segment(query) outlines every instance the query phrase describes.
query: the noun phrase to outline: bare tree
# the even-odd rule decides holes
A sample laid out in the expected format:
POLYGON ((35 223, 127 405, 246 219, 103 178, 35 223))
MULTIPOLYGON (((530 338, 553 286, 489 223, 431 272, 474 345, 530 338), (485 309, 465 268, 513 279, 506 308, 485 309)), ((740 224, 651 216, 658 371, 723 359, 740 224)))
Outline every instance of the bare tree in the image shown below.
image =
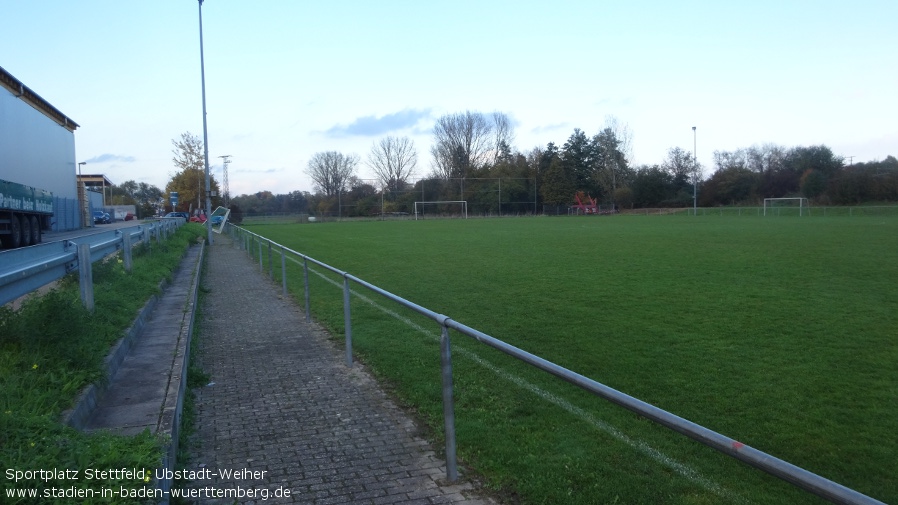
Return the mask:
POLYGON ((693 153, 687 151, 679 147, 673 147, 668 150, 667 156, 662 163, 661 167, 675 178, 680 179, 685 181, 690 180, 695 168, 693 157, 693 153))
POLYGON ((494 152, 494 164, 498 163, 503 154, 510 153, 512 145, 514 141, 514 133, 510 118, 506 114, 496 111, 492 113, 493 124, 494 142, 493 146, 494 152))
POLYGON ((205 170, 205 162, 203 144, 202 140, 189 132, 181 133, 180 140, 172 140, 172 144, 176 147, 171 151, 174 155, 172 160, 176 167, 181 171, 188 169, 205 170))
POLYGON ((745 150, 746 162, 747 167, 755 172, 762 173, 781 170, 785 165, 787 154, 787 148, 770 143, 759 146, 753 146, 745 150))
POLYGON ((628 164, 633 164, 633 134, 627 123, 623 122, 613 115, 607 115, 605 119, 605 129, 610 129, 613 133, 618 142, 617 150, 622 153, 628 164))
POLYGON ((390 136, 373 145, 367 161, 368 166, 372 168, 384 187, 392 191, 400 190, 414 173, 417 162, 417 152, 412 141, 407 137, 399 138, 390 136))
POLYGON ((458 177, 464 177, 473 169, 487 165, 493 159, 495 148, 492 137, 493 127, 482 113, 467 111, 463 113, 445 115, 439 118, 433 130, 434 140, 431 150, 435 175, 445 178, 458 177))
POLYGON ((317 190, 328 196, 332 196, 346 190, 359 162, 359 158, 354 155, 347 155, 334 151, 315 153, 309 161, 306 172, 312 179, 317 190))

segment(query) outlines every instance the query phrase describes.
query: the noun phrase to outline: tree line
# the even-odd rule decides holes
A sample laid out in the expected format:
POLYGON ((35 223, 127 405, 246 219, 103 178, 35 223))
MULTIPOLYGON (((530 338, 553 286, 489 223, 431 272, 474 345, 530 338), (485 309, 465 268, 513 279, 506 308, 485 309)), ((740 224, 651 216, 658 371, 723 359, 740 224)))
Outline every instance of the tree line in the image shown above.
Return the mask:
MULTIPOLYGON (((506 114, 467 111, 438 117, 432 131, 433 139, 429 154, 429 172, 421 174, 419 154, 411 138, 389 136, 374 142, 366 157, 334 151, 314 153, 304 171, 313 180, 314 192, 298 191, 282 194, 263 191, 230 199, 242 213, 310 213, 349 217, 415 212, 415 201, 467 201, 469 213, 486 214, 566 213, 579 192, 610 208, 692 207, 694 197, 699 206, 743 205, 756 206, 766 197, 802 196, 819 205, 832 205, 898 201, 898 161, 892 155, 881 161, 847 165, 825 145, 788 147, 771 144, 714 152, 711 170, 696 162, 690 150, 672 146, 661 163, 632 165, 632 134, 626 124, 610 116, 599 130, 591 135, 577 127, 562 145, 552 143, 523 152, 512 148, 515 128, 506 114), (376 178, 363 179, 357 174, 362 163, 369 167, 376 178)), ((174 162, 180 169, 165 191, 182 189, 182 202, 189 198, 196 183, 189 170, 200 174, 202 142, 186 133, 176 145, 174 162)))

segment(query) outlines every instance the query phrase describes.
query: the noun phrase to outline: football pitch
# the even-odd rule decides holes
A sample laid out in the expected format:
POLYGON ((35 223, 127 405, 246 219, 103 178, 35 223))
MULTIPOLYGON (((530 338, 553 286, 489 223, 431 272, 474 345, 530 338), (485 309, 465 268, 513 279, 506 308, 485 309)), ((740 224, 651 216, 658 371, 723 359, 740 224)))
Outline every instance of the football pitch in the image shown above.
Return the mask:
MULTIPOLYGON (((453 220, 348 222, 253 226, 249 230, 358 277, 406 299, 654 405, 887 503, 898 501, 898 217, 584 216, 453 220)), ((457 443, 460 462, 489 488, 517 503, 821 503, 819 499, 461 335, 452 334, 457 443)), ((442 409, 437 324, 353 284, 352 313, 354 351, 406 407, 412 408, 431 430, 427 435, 442 444, 442 409)), ((312 266, 311 295, 313 316, 343 340, 342 279, 312 266)), ((301 303, 303 290, 301 266, 288 260, 289 289, 301 303)), ((279 280, 280 258, 275 248, 275 278, 279 280)))

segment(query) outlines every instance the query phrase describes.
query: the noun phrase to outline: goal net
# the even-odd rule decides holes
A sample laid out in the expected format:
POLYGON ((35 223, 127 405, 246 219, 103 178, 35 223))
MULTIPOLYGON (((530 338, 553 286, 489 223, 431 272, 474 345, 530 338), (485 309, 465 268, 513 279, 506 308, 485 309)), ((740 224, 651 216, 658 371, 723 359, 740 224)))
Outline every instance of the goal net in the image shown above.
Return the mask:
POLYGON ((414 203, 415 213, 415 219, 424 218, 425 212, 425 208, 428 215, 432 216, 449 217, 455 216, 467 219, 468 215, 468 210, 467 201, 462 200, 458 201, 417 201, 414 203))
POLYGON ((807 198, 799 197, 791 197, 787 198, 764 198, 764 216, 771 215, 777 216, 784 215, 795 215, 799 216, 810 215, 810 207, 807 198))

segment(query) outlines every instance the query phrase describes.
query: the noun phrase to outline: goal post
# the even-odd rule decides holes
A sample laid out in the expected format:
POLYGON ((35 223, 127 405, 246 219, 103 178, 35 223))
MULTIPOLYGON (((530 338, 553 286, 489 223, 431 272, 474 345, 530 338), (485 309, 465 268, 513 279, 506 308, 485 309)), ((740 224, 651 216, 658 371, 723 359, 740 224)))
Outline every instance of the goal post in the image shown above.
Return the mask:
POLYGON ((415 215, 415 220, 418 220, 419 214, 419 205, 421 217, 423 220, 424 206, 427 205, 437 205, 456 204, 460 204, 461 208, 461 214, 466 220, 468 216, 468 208, 466 200, 461 200, 457 201, 415 201, 414 205, 415 215))
POLYGON ((770 209, 771 213, 775 211, 778 216, 780 209, 787 208, 793 209, 798 208, 798 216, 810 215, 810 206, 807 198, 801 197, 782 197, 778 198, 764 198, 764 215, 765 217, 770 209))

